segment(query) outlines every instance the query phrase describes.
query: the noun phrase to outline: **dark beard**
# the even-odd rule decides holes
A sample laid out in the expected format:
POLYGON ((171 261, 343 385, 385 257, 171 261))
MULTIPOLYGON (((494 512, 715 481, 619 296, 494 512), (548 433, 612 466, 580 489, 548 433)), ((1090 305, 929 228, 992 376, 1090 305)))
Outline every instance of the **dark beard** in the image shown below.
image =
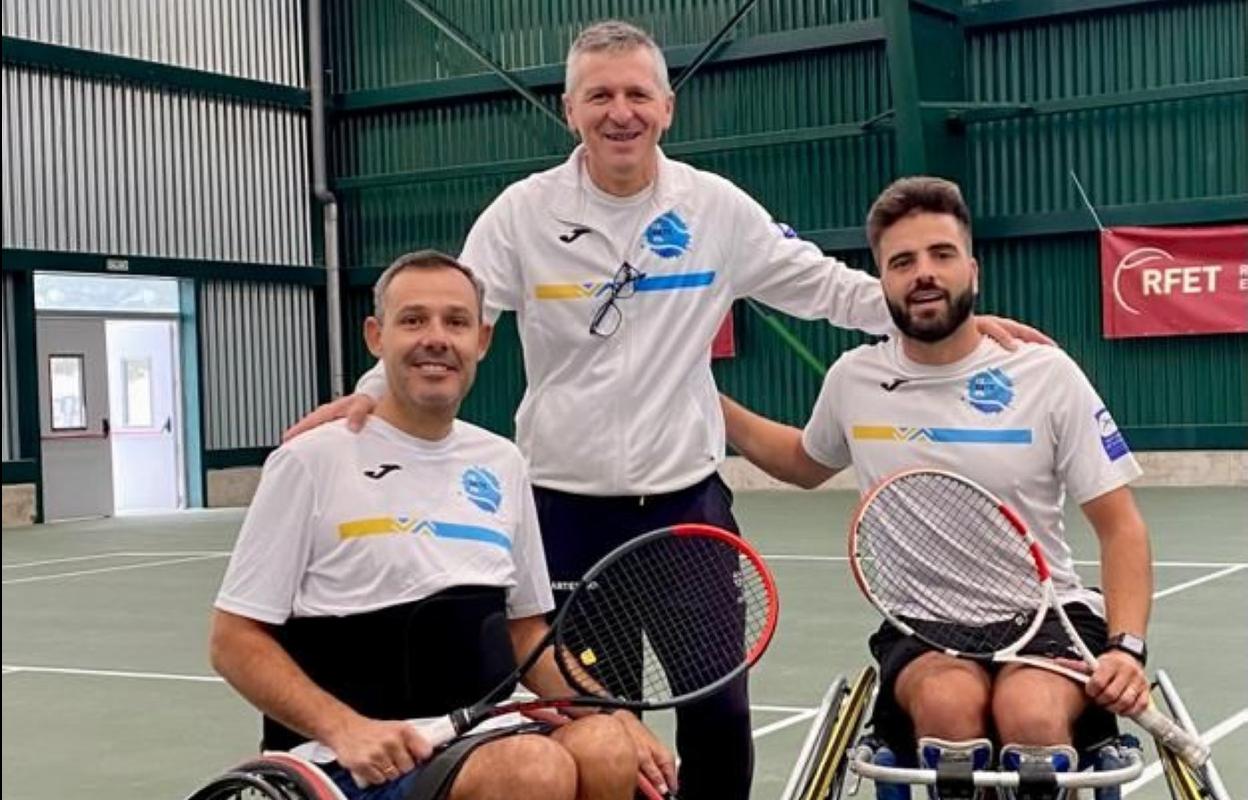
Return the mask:
POLYGON ((916 321, 910 317, 905 306, 896 304, 891 299, 885 298, 894 323, 903 334, 913 339, 927 343, 938 342, 948 337, 965 322, 973 310, 978 295, 969 287, 965 292, 948 300, 948 312, 944 316, 930 320, 916 321))

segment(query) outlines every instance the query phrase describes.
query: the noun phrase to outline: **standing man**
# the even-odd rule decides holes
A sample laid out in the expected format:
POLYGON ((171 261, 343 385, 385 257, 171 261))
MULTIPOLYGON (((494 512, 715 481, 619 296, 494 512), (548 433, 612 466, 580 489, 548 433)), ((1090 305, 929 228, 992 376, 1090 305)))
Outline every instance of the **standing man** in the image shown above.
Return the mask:
MULTIPOLYGON (((552 599, 525 462, 511 442, 455 418, 492 333, 482 321, 482 290, 470 271, 446 255, 425 251, 403 256, 384 272, 375 288, 375 315, 365 323, 369 350, 387 366, 387 382, 374 413, 358 436, 338 422, 286 443, 270 457, 247 515, 216 602, 211 641, 212 664, 243 696, 264 713, 264 748, 294 751, 319 763, 351 800, 423 800, 495 797, 576 800, 632 798, 640 753, 649 778, 661 786, 675 777, 654 767, 673 759, 631 714, 584 716, 544 737, 527 727, 460 740, 430 758, 430 746, 405 719, 440 716, 475 702, 508 676, 544 635, 552 599)), ((543 697, 570 693, 549 657, 524 676, 526 686, 543 697)))
MULTIPOLYGON (((1142 710, 1148 702, 1144 639, 1151 602, 1151 564, 1147 532, 1127 484, 1142 473, 1103 402, 1076 364, 1058 348, 1028 345, 1009 352, 977 331, 973 310, 979 287, 979 267, 971 252, 971 218, 957 186, 940 178, 916 177, 896 181, 874 202, 867 221, 868 237, 899 338, 847 352, 832 366, 804 431, 766 419, 724 399, 728 438, 743 455, 775 477, 811 489, 853 462, 862 492, 898 470, 919 467, 945 468, 978 482, 1019 512, 1041 543, 1062 603, 1099 662, 1086 688, 1053 672, 1019 664, 990 667, 939 653, 884 623, 869 644, 880 665, 881 683, 875 714, 876 731, 894 747, 910 748, 916 735, 961 742, 998 733, 1001 742, 1030 746, 1090 744, 1114 734, 1114 720, 1105 710, 1128 715, 1142 710), (1064 536, 1063 505, 1067 494, 1079 504, 1100 539, 1102 592, 1082 587, 1064 536)), ((1044 627, 1022 653, 1054 658, 1075 658, 1051 644, 1044 627)), ((1082 670, 1081 660, 1066 664, 1082 670)))
MULTIPOLYGON (((680 522, 704 522, 737 532, 730 492, 715 472, 725 456, 723 419, 709 361, 712 338, 735 298, 751 297, 796 316, 882 334, 892 326, 877 281, 801 241, 730 181, 666 158, 657 144, 673 120, 674 102, 662 53, 647 33, 625 22, 607 21, 586 28, 569 49, 563 106, 568 125, 582 140, 566 163, 512 184, 481 214, 468 236, 460 258, 479 272, 488 289, 487 320, 508 309, 517 313, 528 387, 516 417, 517 443, 530 464, 547 559, 556 591, 567 588, 610 549, 647 530, 680 522)), ((682 794, 687 800, 747 798, 754 761, 745 676, 717 696, 677 712, 682 794)), ((344 414, 358 428, 386 381, 380 366, 361 379, 356 395, 326 405, 295 426, 288 436, 344 414)), ((983 321, 985 331, 1008 339, 999 322, 983 321)), ((1010 330, 1035 337, 1035 332, 1019 325, 1010 330)))

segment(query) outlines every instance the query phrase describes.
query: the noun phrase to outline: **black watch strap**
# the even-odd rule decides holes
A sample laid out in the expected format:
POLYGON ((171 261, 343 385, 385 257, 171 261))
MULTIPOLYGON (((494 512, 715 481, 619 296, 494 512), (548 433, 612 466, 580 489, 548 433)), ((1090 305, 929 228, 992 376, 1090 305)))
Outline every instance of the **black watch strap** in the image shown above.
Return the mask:
POLYGON ((1143 638, 1127 633, 1118 633, 1108 639, 1107 647, 1125 652, 1133 656, 1144 666, 1147 662, 1147 645, 1143 638))

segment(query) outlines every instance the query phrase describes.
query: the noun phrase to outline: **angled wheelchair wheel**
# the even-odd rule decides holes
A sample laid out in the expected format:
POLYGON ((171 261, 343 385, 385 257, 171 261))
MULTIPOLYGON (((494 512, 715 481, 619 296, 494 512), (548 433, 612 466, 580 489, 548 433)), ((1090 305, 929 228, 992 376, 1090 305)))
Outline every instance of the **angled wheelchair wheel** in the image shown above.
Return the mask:
POLYGON ((835 683, 825 697, 799 757, 798 763, 782 797, 786 800, 835 800, 841 796, 849 758, 848 750, 861 728, 872 699, 877 680, 875 667, 868 666, 862 670, 851 685, 842 678, 835 683))
MULTIPOLYGON (((1202 768, 1195 769, 1189 766, 1158 742, 1155 742, 1168 787, 1174 800, 1232 800, 1222 781, 1212 756, 1202 768)), ((1199 731, 1172 681, 1164 670, 1159 669, 1156 674, 1156 687, 1174 718, 1190 733, 1199 735, 1199 731)))
POLYGON ((316 766, 300 758, 283 753, 272 753, 246 762, 226 772, 189 796, 187 800, 345 800, 340 791, 316 766))

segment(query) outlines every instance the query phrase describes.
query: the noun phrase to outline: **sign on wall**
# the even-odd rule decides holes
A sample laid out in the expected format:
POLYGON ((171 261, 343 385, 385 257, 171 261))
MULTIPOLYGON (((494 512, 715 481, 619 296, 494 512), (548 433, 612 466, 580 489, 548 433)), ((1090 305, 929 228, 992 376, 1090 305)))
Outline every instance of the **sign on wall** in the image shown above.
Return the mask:
POLYGON ((1103 331, 1105 338, 1117 338, 1248 332, 1248 225, 1189 228, 1112 228, 1101 231, 1101 256, 1103 331))

